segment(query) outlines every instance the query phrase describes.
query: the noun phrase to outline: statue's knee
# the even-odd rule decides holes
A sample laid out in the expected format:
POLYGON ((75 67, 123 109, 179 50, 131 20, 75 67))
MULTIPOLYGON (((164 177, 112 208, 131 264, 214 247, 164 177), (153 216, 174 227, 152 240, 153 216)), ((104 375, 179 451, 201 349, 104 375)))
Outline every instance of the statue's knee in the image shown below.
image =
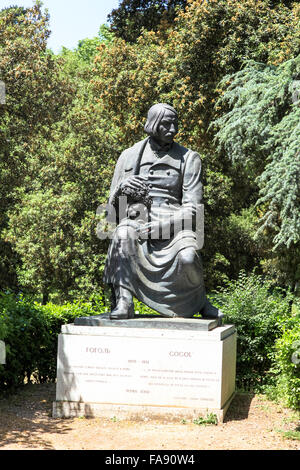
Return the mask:
POLYGON ((124 225, 125 226, 121 226, 117 227, 115 234, 115 237, 118 239, 122 240, 126 240, 134 238, 135 234, 135 229, 134 231, 133 227, 124 225))
POLYGON ((187 248, 183 250, 178 253, 180 263, 184 266, 191 266, 194 264, 196 255, 196 251, 192 248, 187 248))

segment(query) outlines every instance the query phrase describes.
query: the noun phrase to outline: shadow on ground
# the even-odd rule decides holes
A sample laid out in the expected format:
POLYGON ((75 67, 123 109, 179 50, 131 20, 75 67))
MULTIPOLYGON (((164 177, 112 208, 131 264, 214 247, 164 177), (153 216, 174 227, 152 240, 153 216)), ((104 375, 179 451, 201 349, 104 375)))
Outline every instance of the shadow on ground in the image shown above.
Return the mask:
POLYGON ((237 393, 234 398, 225 416, 224 423, 234 421, 244 420, 248 418, 250 406, 252 401, 254 397, 254 394, 248 393, 237 393))
POLYGON ((15 394, 5 399, 0 400, 0 447, 12 448, 25 444, 29 448, 36 448, 53 449, 52 444, 41 436, 51 434, 66 434, 70 429, 69 425, 70 421, 62 420, 48 419, 51 415, 52 403, 55 399, 55 384, 46 384, 40 385, 36 384, 25 386, 15 394))

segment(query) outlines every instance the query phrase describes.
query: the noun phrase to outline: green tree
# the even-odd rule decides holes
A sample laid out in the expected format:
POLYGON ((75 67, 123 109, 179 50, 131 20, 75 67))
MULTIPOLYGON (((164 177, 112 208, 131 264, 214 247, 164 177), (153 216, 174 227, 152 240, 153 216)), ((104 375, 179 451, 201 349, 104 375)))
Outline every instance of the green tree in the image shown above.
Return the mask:
POLYGON ((187 0, 122 0, 120 3, 118 8, 113 10, 108 16, 111 30, 116 36, 121 38, 128 42, 135 42, 142 32, 143 29, 153 31, 158 30, 162 21, 164 21, 171 25, 174 20, 178 9, 183 9, 187 4, 187 0))
MULTIPOLYGON (((56 57, 50 50, 49 54, 59 72, 59 79, 69 84, 72 91, 72 102, 64 107, 59 119, 52 120, 51 133, 35 135, 39 145, 38 152, 33 153, 27 164, 28 179, 18 190, 18 198, 8 211, 8 227, 5 231, 6 238, 14 248, 21 261, 18 270, 18 278, 21 285, 28 290, 41 295, 44 304, 51 294, 56 300, 73 298, 82 295, 86 297, 99 291, 102 280, 100 269, 103 265, 107 249, 107 241, 100 242, 96 235, 97 220, 96 211, 98 206, 106 201, 113 169, 112 158, 115 160, 117 156, 113 126, 97 103, 97 97, 91 93, 92 63, 96 49, 84 40, 79 47, 72 51, 65 48, 56 57), (82 49, 86 45, 86 53, 82 54, 82 49)), ((110 42, 113 35, 101 26, 97 45, 110 42)))
POLYGON ((73 299, 81 296, 85 298, 98 293, 102 283, 101 267, 103 266, 108 246, 108 240, 101 241, 97 238, 96 228, 99 221, 96 212, 99 205, 106 202, 113 169, 113 161, 117 156, 115 137, 112 127, 99 110, 89 93, 87 84, 86 88, 80 87, 78 93, 74 98, 73 107, 62 121, 53 126, 51 140, 40 141, 41 151, 39 158, 32 159, 31 172, 37 176, 31 180, 30 187, 23 189, 20 200, 9 214, 9 228, 6 235, 23 261, 19 271, 19 281, 28 290, 42 295, 43 304, 52 299, 56 301, 73 299))
POLYGON ((75 50, 78 55, 86 62, 91 63, 94 59, 97 53, 97 49, 99 48, 100 44, 104 42, 109 43, 113 40, 114 35, 109 29, 107 25, 103 24, 100 27, 98 34, 95 38, 89 39, 90 38, 84 39, 79 41, 77 49, 75 50))
POLYGON ((250 63, 242 70, 232 76, 224 78, 225 91, 220 101, 229 105, 230 110, 215 122, 219 130, 216 135, 220 146, 232 161, 233 165, 238 162, 248 168, 256 179, 260 191, 257 203, 261 215, 257 238, 261 239, 273 252, 273 262, 287 273, 291 286, 295 287, 300 278, 299 266, 300 260, 300 155, 300 54, 295 58, 287 61, 278 66, 272 66, 259 63, 250 63))
POLYGON ((17 283, 16 274, 16 268, 19 263, 19 257, 5 237, 3 231, 8 225, 8 212, 19 199, 19 189, 27 184, 32 178, 29 169, 29 163, 33 156, 39 154, 39 136, 51 137, 51 124, 62 117, 65 107, 69 104, 71 96, 67 80, 61 80, 57 60, 45 50, 50 32, 48 28, 48 15, 42 13, 39 2, 29 9, 13 7, 0 11, 0 80, 5 83, 6 93, 6 99, 5 104, 0 105, 0 252, 0 288, 16 287, 17 283))

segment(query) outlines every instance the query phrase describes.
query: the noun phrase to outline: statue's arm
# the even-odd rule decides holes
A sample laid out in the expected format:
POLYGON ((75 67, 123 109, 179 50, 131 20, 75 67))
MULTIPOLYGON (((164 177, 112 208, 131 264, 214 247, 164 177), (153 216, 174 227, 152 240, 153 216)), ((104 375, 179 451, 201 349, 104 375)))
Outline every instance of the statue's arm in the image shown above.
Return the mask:
POLYGON ((120 194, 120 186, 124 178, 124 172, 125 160, 126 156, 123 152, 120 156, 116 164, 110 188, 110 192, 107 207, 107 221, 111 223, 119 223, 118 212, 118 198, 120 194))
POLYGON ((124 178, 124 168, 126 155, 125 155, 124 151, 120 156, 117 162, 114 173, 113 178, 111 183, 109 199, 109 204, 115 205, 116 199, 119 194, 120 190, 120 186, 124 178))
POLYGON ((197 218, 200 214, 202 204, 203 192, 202 176, 201 171, 202 167, 200 155, 197 152, 189 151, 186 157, 183 170, 182 191, 182 196, 181 207, 174 213, 173 220, 171 220, 172 226, 178 222, 180 227, 183 220, 188 221, 187 227, 193 227, 195 231, 197 218))
POLYGON ((192 215, 202 201, 203 197, 202 168, 202 165, 200 155, 196 152, 190 151, 186 159, 184 168, 183 172, 182 195, 182 207, 184 211, 188 210, 192 215))

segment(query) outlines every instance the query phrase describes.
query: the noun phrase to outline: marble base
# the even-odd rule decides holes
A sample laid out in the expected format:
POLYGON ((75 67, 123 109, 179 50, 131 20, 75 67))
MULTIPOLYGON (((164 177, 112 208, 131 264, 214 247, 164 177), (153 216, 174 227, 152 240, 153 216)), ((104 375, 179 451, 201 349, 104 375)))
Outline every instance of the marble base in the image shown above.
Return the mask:
POLYGON ((115 320, 110 320, 109 315, 103 314, 89 317, 79 317, 74 320, 74 325, 79 326, 99 326, 112 327, 135 328, 175 329, 180 330, 188 330, 209 331, 217 327, 219 322, 219 319, 185 318, 170 318, 157 316, 143 315, 135 315, 135 317, 131 319, 115 320))
POLYGON ((84 417, 89 418, 99 417, 108 419, 112 419, 134 421, 160 420, 168 422, 176 422, 184 420, 195 420, 200 417, 206 418, 208 414, 215 414, 219 423, 223 422, 227 411, 235 395, 234 392, 222 409, 206 408, 190 408, 172 407, 137 405, 124 405, 100 403, 91 403, 75 402, 57 401, 53 403, 53 418, 80 418, 84 417))
POLYGON ((53 405, 53 416, 58 418, 76 416, 100 416, 121 419, 142 419, 159 417, 169 419, 193 419, 213 412, 221 422, 235 393, 236 333, 234 326, 226 325, 209 330, 195 329, 195 319, 167 319, 167 322, 160 322, 154 326, 148 321, 146 327, 133 325, 129 327, 120 325, 120 320, 115 326, 108 322, 106 326, 96 326, 64 325, 58 340, 58 354, 56 400, 53 405))

